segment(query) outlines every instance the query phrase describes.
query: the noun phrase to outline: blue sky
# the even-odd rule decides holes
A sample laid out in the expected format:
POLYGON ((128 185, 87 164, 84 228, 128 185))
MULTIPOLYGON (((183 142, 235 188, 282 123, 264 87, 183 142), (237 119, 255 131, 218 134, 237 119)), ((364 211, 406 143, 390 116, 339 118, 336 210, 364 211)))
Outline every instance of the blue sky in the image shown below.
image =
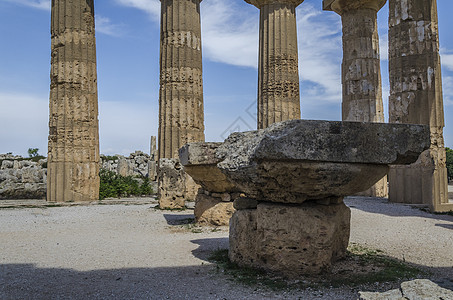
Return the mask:
MULTIPOLYGON (((159 51, 159 24, 160 0, 95 0, 98 71, 100 138, 101 152, 105 154, 128 154, 136 150, 149 151, 150 135, 157 135, 158 119, 159 51)), ((0 0, 0 153, 10 152, 25 155, 30 147, 38 147, 43 155, 47 150, 50 53, 50 0, 0 0)), ((255 129, 257 82, 258 30, 259 11, 242 0, 204 0, 201 5, 202 21, 203 65, 206 141, 222 141, 230 131, 255 129)), ((340 75, 342 54, 340 17, 334 13, 321 11, 321 0, 305 0, 297 9, 302 119, 341 120, 341 86, 340 75)), ((442 60, 443 86, 446 126, 444 130, 446 146, 453 147, 453 38, 451 30, 453 23, 449 15, 453 7, 453 0, 438 0, 440 41, 442 60)), ((381 61, 385 114, 388 115, 387 26, 388 10, 387 5, 379 12, 378 18, 381 42, 381 61)))

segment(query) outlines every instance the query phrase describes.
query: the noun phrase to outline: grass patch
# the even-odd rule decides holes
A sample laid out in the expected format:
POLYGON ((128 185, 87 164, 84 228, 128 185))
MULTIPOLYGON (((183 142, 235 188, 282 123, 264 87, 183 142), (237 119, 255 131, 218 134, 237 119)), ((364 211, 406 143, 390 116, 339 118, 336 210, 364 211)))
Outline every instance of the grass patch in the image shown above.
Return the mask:
POLYGON ((230 261, 228 257, 228 250, 222 249, 213 252, 208 259, 216 264, 217 270, 227 275, 233 280, 245 285, 256 286, 273 290, 304 289, 309 288, 332 287, 348 287, 353 288, 368 284, 394 282, 411 279, 426 273, 417 268, 406 263, 383 255, 382 251, 368 248, 352 243, 348 249, 347 257, 339 262, 335 263, 330 272, 325 274, 310 276, 304 276, 295 280, 286 279, 281 276, 255 268, 249 267, 242 267, 230 261))

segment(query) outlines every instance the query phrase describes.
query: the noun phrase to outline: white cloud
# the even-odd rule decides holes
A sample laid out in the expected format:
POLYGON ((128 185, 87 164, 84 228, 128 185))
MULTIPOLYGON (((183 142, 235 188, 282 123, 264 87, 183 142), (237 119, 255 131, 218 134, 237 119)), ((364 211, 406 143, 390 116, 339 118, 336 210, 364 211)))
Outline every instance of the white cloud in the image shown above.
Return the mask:
POLYGON ((453 76, 446 76, 444 75, 442 79, 443 93, 443 97, 444 105, 447 106, 452 106, 453 104, 453 76))
POLYGON ((48 95, 37 96, 25 94, 11 93, 0 93, 0 153, 14 152, 15 154, 26 155, 27 149, 32 147, 40 149, 39 154, 47 155, 48 116, 48 95))
POLYGON ((35 8, 45 10, 49 10, 50 12, 51 4, 51 0, 3 0, 5 1, 17 4, 35 8))
POLYGON ((232 65, 258 68, 258 47, 259 11, 253 7, 252 9, 256 10, 255 14, 251 14, 245 10, 243 6, 240 6, 233 2, 221 0, 211 0, 202 4, 201 13, 204 57, 212 61, 224 63, 232 65))
POLYGON ((149 152, 150 136, 157 133, 158 118, 157 113, 158 111, 157 106, 150 103, 133 104, 126 102, 99 101, 100 141, 101 154, 115 154, 128 155, 136 150, 149 152))
POLYGON ((381 61, 387 61, 388 59, 388 49, 389 45, 388 40, 388 34, 383 34, 385 35, 380 35, 380 57, 381 61))
POLYGON ((442 67, 450 71, 453 71, 453 54, 449 51, 445 49, 441 49, 441 59, 442 67))
POLYGON ((125 26, 118 24, 113 24, 109 18, 96 14, 95 20, 96 32, 108 35, 117 37, 123 35, 123 27, 125 26))
POLYGON ((301 98, 309 98, 310 101, 322 101, 341 102, 341 59, 342 55, 341 24, 339 16, 333 13, 325 12, 315 8, 310 4, 305 5, 301 4, 297 11, 297 16, 299 52, 299 67, 300 79, 310 82, 314 84, 311 89, 302 91, 301 98))
POLYGON ((134 8, 139 9, 149 14, 152 18, 157 19, 160 17, 160 13, 161 11, 160 9, 161 5, 159 0, 115 0, 118 4, 129 7, 133 7, 134 8))

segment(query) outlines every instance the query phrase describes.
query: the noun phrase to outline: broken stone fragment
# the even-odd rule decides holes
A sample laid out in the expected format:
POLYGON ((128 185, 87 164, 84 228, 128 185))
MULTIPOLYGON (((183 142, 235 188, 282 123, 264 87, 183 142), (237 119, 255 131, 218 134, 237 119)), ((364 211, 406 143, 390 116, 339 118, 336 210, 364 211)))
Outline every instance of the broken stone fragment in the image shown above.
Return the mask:
POLYGON ((241 197, 234 200, 233 205, 236 210, 252 209, 256 209, 258 204, 258 201, 255 199, 245 197, 241 197))

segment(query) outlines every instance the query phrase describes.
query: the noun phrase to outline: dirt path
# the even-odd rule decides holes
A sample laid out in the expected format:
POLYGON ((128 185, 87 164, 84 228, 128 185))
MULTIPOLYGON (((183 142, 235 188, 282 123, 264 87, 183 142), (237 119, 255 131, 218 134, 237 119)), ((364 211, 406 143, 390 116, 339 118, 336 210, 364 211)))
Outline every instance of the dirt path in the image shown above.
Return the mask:
MULTIPOLYGON (((189 225, 181 225, 193 217, 190 210, 183 212, 169 212, 152 209, 150 204, 136 205, 106 205, 42 208, 0 209, 0 299, 45 299, 54 298, 91 299, 340 299, 357 299, 357 291, 348 289, 311 290, 284 292, 275 292, 243 286, 230 281, 205 259, 212 250, 228 248, 228 236, 227 227, 217 231, 205 228, 201 233, 192 232, 189 225)), ((437 279, 453 278, 453 216, 441 216, 433 215, 402 205, 389 204, 377 199, 352 198, 346 201, 352 208, 351 241, 378 248, 395 257, 429 267, 434 271, 437 279)))

